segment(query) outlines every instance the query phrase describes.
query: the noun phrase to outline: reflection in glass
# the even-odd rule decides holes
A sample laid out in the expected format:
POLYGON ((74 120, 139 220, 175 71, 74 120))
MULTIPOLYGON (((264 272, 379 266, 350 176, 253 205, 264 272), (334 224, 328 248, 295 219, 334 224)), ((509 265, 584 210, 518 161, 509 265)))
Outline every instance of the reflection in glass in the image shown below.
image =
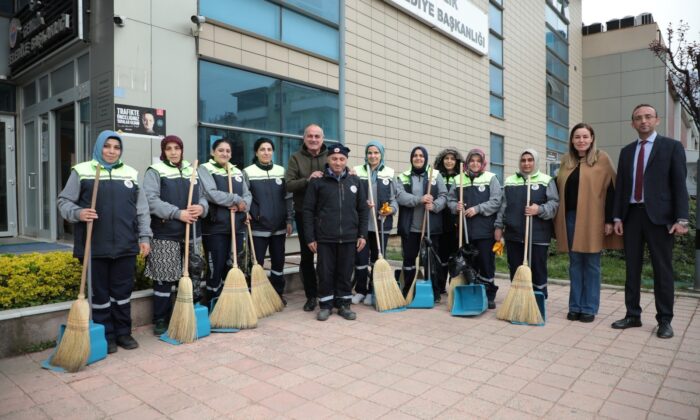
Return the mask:
POLYGON ((50 155, 49 118, 48 114, 42 114, 40 117, 40 125, 41 131, 40 135, 41 149, 41 186, 40 184, 42 199, 41 214, 42 214, 40 226, 43 231, 50 228, 50 214, 49 209, 51 208, 50 177, 50 155))
POLYGON ((337 94, 288 82, 282 82, 282 109, 283 121, 282 132, 287 133, 302 135, 305 127, 311 123, 317 123, 324 131, 324 138, 329 139, 339 139, 339 107, 337 94))
POLYGON ((493 34, 489 34, 489 59, 494 62, 502 66, 503 66, 503 40, 502 40, 493 34))
POLYGON ((490 92, 498 95, 503 96, 503 69, 500 68, 492 64, 490 67, 489 75, 490 77, 490 92))
POLYGON ((339 31, 324 24, 295 12, 287 9, 282 9, 283 24, 281 41, 317 53, 335 60, 339 60, 339 31))
POLYGON ((230 25, 274 39, 280 39, 281 34, 280 25, 280 7, 267 1, 253 0, 240 0, 232 1, 210 0, 200 0, 200 14, 230 25))
POLYGON ((499 8, 492 4, 489 4, 489 28, 500 35, 503 35, 502 20, 502 12, 499 8))
POLYGON ((504 101, 503 99, 493 95, 490 95, 490 114, 497 117, 502 118, 504 117, 504 101))
POLYGON ((89 67, 89 54, 86 54, 78 58, 77 62, 78 72, 78 83, 80 84, 88 81, 90 76, 89 67))
POLYGON ((23 94, 23 106, 26 107, 35 104, 37 101, 37 94, 36 83, 33 81, 22 88, 23 94))
POLYGON ((39 152, 36 134, 36 125, 34 120, 25 124, 23 132, 24 136, 24 158, 25 168, 24 191, 26 199, 24 223, 24 230, 26 234, 36 234, 39 223, 39 214, 38 210, 40 206, 38 192, 38 174, 39 170, 38 161, 38 156, 39 152))
POLYGON ((39 101, 43 101, 49 97, 49 84, 48 75, 41 77, 39 81, 39 101))
POLYGON ((73 61, 56 70, 51 73, 51 87, 52 95, 54 95, 69 89, 75 86, 74 78, 73 61))
POLYGON ((339 21, 340 0, 282 0, 286 3, 297 7, 315 15, 337 24, 339 21))
POLYGON ((490 170, 498 176, 502 185, 504 178, 504 162, 504 150, 503 152, 504 144, 504 137, 493 133, 490 136, 490 170))

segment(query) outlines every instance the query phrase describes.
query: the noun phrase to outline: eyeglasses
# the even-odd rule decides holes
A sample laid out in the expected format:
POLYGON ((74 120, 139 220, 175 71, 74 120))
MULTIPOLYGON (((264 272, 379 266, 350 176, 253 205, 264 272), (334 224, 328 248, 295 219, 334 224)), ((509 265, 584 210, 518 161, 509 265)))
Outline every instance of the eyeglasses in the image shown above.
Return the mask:
POLYGON ((318 134, 306 134, 305 137, 312 138, 322 138, 322 135, 318 134))
POLYGON ((633 117, 633 121, 653 120, 657 118, 657 116, 655 115, 650 114, 647 114, 643 115, 637 115, 633 117))

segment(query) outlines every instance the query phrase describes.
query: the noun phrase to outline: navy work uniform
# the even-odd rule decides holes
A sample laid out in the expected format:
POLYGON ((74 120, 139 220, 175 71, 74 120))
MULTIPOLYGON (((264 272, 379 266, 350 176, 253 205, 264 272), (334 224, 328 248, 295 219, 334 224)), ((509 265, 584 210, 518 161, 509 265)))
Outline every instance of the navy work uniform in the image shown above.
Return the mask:
MULTIPOLYGON (((250 208, 252 199, 242 172, 230 163, 233 193, 229 193, 227 172, 226 168, 211 159, 198 168, 199 179, 205 197, 209 204, 208 216, 202 221, 203 241, 210 274, 207 279, 207 297, 211 299, 220 295, 224 279, 227 273, 226 266, 231 254, 231 238, 232 230, 230 216, 230 207, 237 205, 243 200, 246 204, 246 208, 250 208)), ((239 252, 242 248, 246 228, 244 224, 246 217, 246 212, 235 212, 236 234, 236 246, 239 252)))

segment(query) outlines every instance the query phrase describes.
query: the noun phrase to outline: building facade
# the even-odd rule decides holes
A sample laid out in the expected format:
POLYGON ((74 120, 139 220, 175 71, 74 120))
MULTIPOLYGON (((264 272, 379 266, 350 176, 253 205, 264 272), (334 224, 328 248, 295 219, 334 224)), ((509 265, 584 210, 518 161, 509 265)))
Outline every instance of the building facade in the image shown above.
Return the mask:
POLYGON ((445 146, 457 147, 462 153, 476 146, 486 151, 491 169, 503 178, 516 170, 520 152, 527 147, 535 148, 541 155, 540 170, 554 172, 568 139, 568 127, 583 119, 581 0, 426 0, 238 0, 234 3, 212 0, 64 0, 60 1, 0 0, 0 28, 15 26, 16 42, 0 49, 0 122, 4 130, 2 163, 6 181, 1 192, 0 236, 18 235, 49 240, 70 239, 71 229, 57 214, 55 200, 73 164, 89 158, 97 133, 104 129, 122 129, 124 138, 124 160, 142 173, 160 153, 160 135, 176 134, 184 140, 186 158, 207 160, 211 142, 224 136, 234 141, 234 163, 245 167, 253 157, 252 144, 262 135, 275 141, 275 161, 284 165, 301 144, 303 128, 314 121, 324 129, 326 139, 344 142, 351 150, 350 164, 361 164, 365 143, 376 138, 386 146, 386 164, 400 171, 409 167, 409 151, 416 145, 426 146, 432 158, 445 146), (45 48, 31 49, 31 56, 18 65, 18 46, 24 42, 39 45, 43 39, 45 48), (147 132, 142 122, 148 113, 155 122, 155 133, 147 132))

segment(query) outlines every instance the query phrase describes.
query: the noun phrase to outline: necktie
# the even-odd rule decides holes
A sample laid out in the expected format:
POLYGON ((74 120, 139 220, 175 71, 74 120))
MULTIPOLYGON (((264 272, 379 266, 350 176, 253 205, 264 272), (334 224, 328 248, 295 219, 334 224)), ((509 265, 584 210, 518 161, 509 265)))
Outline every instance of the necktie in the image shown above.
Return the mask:
POLYGON ((645 144, 648 142, 645 140, 640 141, 640 147, 637 160, 636 169, 635 179, 634 198, 635 202, 641 202, 642 198, 643 186, 644 166, 645 144))

